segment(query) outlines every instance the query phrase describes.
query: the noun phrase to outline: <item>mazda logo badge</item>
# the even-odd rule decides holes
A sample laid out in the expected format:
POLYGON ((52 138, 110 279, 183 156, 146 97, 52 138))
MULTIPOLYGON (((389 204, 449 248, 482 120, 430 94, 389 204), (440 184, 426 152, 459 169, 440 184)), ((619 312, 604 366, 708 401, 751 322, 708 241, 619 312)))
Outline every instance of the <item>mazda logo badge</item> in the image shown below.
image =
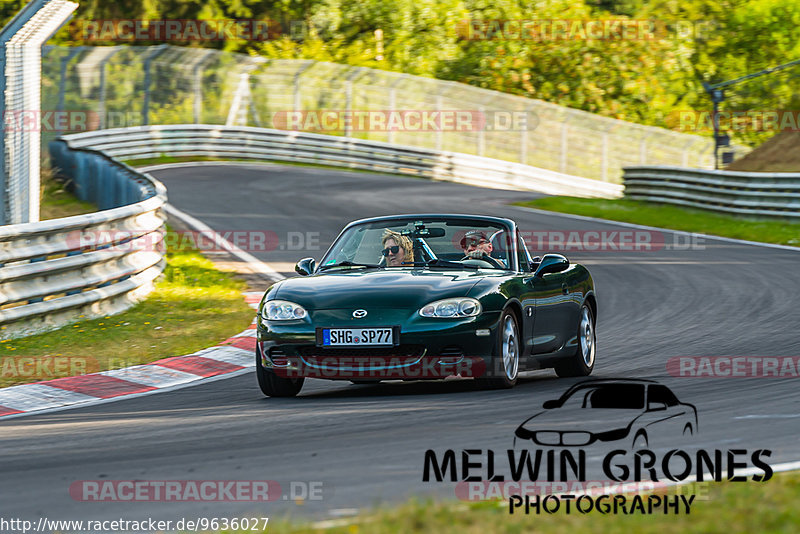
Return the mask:
POLYGON ((352 314, 354 318, 362 318, 367 316, 367 311, 363 309, 357 309, 352 314))

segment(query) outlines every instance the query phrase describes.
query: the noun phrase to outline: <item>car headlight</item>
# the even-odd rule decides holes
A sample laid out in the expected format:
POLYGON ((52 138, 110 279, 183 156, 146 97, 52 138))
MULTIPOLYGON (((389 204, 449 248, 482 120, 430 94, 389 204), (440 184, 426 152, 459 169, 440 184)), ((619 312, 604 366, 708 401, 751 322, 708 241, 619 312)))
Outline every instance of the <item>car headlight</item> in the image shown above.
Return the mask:
POLYGON ((264 320, 275 321, 297 320, 305 318, 308 314, 306 310, 301 306, 292 302, 281 300, 270 300, 264 304, 261 315, 264 320))
POLYGON ((462 298, 454 298, 441 300, 430 303, 420 309, 419 313, 422 317, 431 318, 455 318, 470 317, 479 315, 482 311, 480 302, 473 298, 464 297, 462 298))

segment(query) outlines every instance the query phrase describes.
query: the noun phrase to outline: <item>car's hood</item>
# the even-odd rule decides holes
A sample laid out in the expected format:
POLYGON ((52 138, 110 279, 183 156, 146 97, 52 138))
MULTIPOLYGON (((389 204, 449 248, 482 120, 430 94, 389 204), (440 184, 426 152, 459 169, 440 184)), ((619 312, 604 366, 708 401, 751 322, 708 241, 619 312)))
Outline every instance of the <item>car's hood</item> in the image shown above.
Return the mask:
POLYGON ((304 277, 293 278, 283 281, 272 298, 292 301, 311 310, 350 308, 355 307, 366 308, 399 308, 408 309, 421 307, 431 301, 451 297, 466 296, 470 289, 484 276, 479 272, 409 269, 363 270, 359 269, 321 274, 304 277))
POLYGON ((628 427, 638 416, 642 414, 642 410, 630 409, 566 408, 556 408, 546 410, 532 417, 523 423, 522 428, 528 431, 582 431, 599 433, 628 427))

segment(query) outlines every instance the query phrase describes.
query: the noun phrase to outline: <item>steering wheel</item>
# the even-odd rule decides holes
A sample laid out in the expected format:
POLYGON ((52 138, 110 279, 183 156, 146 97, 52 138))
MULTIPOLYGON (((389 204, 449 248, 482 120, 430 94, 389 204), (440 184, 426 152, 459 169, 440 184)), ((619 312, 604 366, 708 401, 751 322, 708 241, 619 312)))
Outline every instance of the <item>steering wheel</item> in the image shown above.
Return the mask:
POLYGON ((505 266, 501 264, 498 260, 490 256, 484 252, 481 258, 476 258, 466 255, 458 261, 475 260, 487 263, 492 267, 500 269, 505 269, 505 266))

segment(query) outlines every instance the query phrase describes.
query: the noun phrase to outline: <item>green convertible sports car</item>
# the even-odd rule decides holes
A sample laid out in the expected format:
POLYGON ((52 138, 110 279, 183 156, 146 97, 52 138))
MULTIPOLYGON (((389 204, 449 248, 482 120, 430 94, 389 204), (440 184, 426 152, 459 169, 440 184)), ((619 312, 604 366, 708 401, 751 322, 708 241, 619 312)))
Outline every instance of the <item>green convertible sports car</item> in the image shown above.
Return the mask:
POLYGON ((422 214, 379 217, 352 222, 341 232, 318 265, 311 257, 298 262, 295 269, 301 276, 281 281, 268 288, 259 306, 255 368, 261 389, 266 396, 294 396, 299 392, 306 377, 346 380, 362 383, 390 380, 441 379, 450 376, 474 377, 488 388, 513 388, 521 371, 553 367, 559 376, 584 376, 592 373, 596 352, 595 325, 597 309, 593 280, 586 268, 554 253, 531 259, 514 221, 503 218, 468 215, 440 215, 422 214))

